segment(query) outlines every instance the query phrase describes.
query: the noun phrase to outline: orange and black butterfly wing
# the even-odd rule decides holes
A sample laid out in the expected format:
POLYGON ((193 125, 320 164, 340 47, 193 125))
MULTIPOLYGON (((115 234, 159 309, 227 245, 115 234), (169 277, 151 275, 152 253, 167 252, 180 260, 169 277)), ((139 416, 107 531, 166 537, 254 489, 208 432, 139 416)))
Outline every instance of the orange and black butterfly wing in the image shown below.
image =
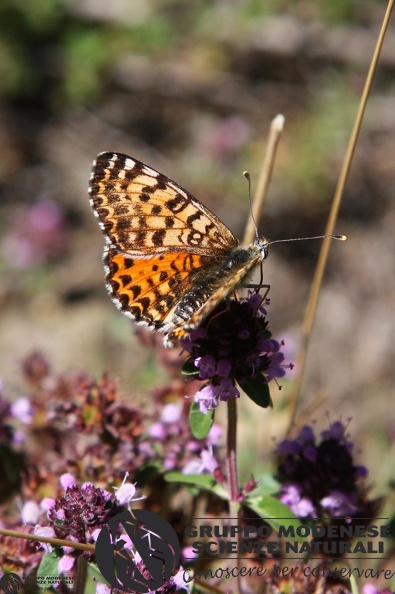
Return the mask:
POLYGON ((174 318, 174 311, 182 296, 188 293, 194 285, 196 277, 205 266, 209 266, 209 258, 195 254, 183 253, 169 253, 147 259, 137 258, 122 254, 112 246, 106 246, 104 259, 106 275, 106 285, 112 299, 118 308, 135 322, 146 326, 151 329, 166 332, 174 328, 177 324, 174 318))
POLYGON ((242 264, 236 269, 229 268, 229 258, 238 245, 238 241, 228 228, 209 210, 184 189, 162 174, 132 158, 118 153, 102 153, 97 158, 93 166, 89 190, 92 206, 106 239, 104 258, 108 291, 118 308, 136 322, 155 330, 171 333, 172 339, 166 342, 170 345, 197 326, 214 308, 218 302, 232 292, 251 267, 250 263, 242 264))
POLYGON ((213 256, 238 245, 238 240, 222 222, 187 191, 161 173, 130 157, 117 153, 102 153, 97 158, 93 166, 89 190, 92 206, 108 242, 121 252, 136 257, 145 257, 173 252, 190 253, 213 256))

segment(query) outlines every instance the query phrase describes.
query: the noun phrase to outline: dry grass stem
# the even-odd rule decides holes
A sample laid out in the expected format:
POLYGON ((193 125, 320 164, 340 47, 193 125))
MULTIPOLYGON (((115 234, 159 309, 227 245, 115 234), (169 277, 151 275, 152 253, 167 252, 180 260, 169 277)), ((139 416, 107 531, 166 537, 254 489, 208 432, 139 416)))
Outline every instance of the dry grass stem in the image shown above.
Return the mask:
POLYGON ((254 219, 258 227, 263 204, 271 177, 278 144, 284 127, 285 119, 283 115, 279 114, 271 121, 266 152, 262 166, 257 188, 252 205, 252 211, 253 217, 249 217, 246 225, 243 243, 246 245, 250 244, 255 238, 255 230, 254 219))
MULTIPOLYGON (((361 97, 356 117, 345 156, 340 173, 325 231, 326 236, 333 233, 342 197, 362 123, 364 114, 374 75, 376 71, 379 58, 395 0, 389 0, 377 41, 361 97)), ((305 368, 307 352, 315 317, 320 290, 329 252, 330 238, 324 238, 322 244, 309 296, 302 328, 300 348, 296 360, 296 368, 298 372, 291 389, 289 410, 290 416, 290 426, 294 421, 305 368)))
POLYGON ((63 547, 65 546, 85 551, 94 552, 96 547, 94 545, 76 542, 62 539, 52 538, 16 531, 12 530, 0 529, 0 535, 7 536, 15 538, 21 538, 27 540, 38 542, 44 542, 52 545, 55 547, 63 547))

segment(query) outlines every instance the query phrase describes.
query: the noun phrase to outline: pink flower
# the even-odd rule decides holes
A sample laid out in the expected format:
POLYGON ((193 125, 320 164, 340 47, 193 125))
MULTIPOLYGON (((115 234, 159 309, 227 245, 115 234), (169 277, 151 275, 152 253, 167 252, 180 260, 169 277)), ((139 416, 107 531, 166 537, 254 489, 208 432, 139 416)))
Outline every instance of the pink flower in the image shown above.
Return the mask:
POLYGON ((54 499, 50 498, 45 498, 41 501, 40 506, 42 510, 49 511, 56 503, 56 501, 54 499))
POLYGON ((23 523, 27 523, 36 524, 40 516, 40 509, 36 502, 30 501, 24 504, 21 511, 21 518, 23 523))
POLYGON ((59 573, 68 573, 73 569, 75 562, 75 557, 66 554, 61 557, 58 564, 58 569, 59 573))
POLYGON ((77 482, 74 476, 69 473, 65 473, 60 477, 59 481, 61 485, 65 491, 69 488, 75 487, 77 486, 77 482))
POLYGON ((215 387, 210 384, 197 392, 194 397, 195 402, 199 403, 200 412, 205 413, 205 414, 212 409, 217 407, 219 403, 218 396, 215 392, 215 387))
POLYGON ((32 409, 30 401, 28 397, 22 396, 11 404, 11 414, 23 424, 30 424, 32 420, 33 415, 32 413, 32 409))
MULTIPOLYGON (((34 530, 34 534, 45 538, 55 538, 55 533, 52 527, 45 527, 35 526, 34 530)), ((51 552, 52 550, 52 545, 48 543, 42 542, 40 542, 41 547, 47 552, 51 552)))

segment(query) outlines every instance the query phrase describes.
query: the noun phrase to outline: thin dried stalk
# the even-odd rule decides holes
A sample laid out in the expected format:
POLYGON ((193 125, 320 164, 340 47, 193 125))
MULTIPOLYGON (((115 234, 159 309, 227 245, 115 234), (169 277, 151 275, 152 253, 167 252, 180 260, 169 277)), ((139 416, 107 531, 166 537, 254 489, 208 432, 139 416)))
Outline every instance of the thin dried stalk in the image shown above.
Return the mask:
MULTIPOLYGON (((376 71, 379 58, 395 0, 389 0, 377 41, 360 101, 356 117, 339 177, 332 204, 325 232, 326 236, 333 233, 344 189, 346 183, 357 142, 374 75, 376 71)), ((305 368, 307 353, 315 317, 320 290, 329 252, 330 238, 325 238, 322 244, 309 296, 302 328, 301 342, 296 361, 296 367, 298 374, 293 383, 290 396, 290 425, 294 422, 305 368)))
POLYGON ((16 531, 12 530, 0 529, 0 535, 23 539, 38 542, 44 542, 50 544, 55 547, 63 547, 65 546, 94 553, 95 549, 95 546, 90 544, 86 544, 62 539, 52 538, 16 531))
POLYGON ((263 204, 271 177, 278 144, 284 127, 285 119, 283 115, 279 114, 271 121, 266 152, 262 166, 257 188, 252 205, 252 216, 249 217, 246 225, 243 243, 246 245, 250 244, 255 238, 255 229, 254 220, 258 227, 263 204))

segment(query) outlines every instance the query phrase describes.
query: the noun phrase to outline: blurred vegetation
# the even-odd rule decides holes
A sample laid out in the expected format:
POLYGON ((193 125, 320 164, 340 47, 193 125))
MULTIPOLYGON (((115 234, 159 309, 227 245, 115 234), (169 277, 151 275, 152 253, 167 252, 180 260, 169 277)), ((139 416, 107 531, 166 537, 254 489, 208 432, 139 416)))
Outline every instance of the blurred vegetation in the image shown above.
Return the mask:
POLYGON ((61 0, 29 0, 23 1, 5 0, 0 7, 0 29, 2 40, 0 71, 3 83, 3 93, 15 99, 34 98, 38 101, 48 99, 48 107, 62 109, 70 103, 83 105, 94 99, 98 99, 105 86, 106 70, 113 62, 115 58, 128 51, 138 50, 153 53, 170 48, 173 32, 169 20, 159 17, 139 24, 126 26, 114 23, 103 24, 84 19, 70 13, 66 3, 61 0))
POLYGON ((141 2, 136 2, 136 14, 127 10, 130 21, 121 22, 121 17, 111 20, 111 10, 108 19, 102 17, 102 8, 94 15, 81 15, 77 5, 63 0, 3 0, 0 6, 0 29, 1 37, 0 70, 2 82, 2 94, 15 99, 29 98, 43 101, 47 99, 49 107, 61 109, 72 103, 84 106, 104 93, 109 69, 116 59, 126 53, 135 51, 160 58, 171 57, 172 53, 187 43, 218 44, 218 33, 240 33, 240 28, 248 33, 248 26, 259 18, 278 13, 302 13, 330 23, 348 22, 356 15, 356 0, 338 0, 329 3, 322 0, 309 2, 277 1, 263 2, 256 0, 240 1, 228 6, 226 2, 212 3, 207 1, 183 3, 176 0, 150 1, 144 9, 141 2))

